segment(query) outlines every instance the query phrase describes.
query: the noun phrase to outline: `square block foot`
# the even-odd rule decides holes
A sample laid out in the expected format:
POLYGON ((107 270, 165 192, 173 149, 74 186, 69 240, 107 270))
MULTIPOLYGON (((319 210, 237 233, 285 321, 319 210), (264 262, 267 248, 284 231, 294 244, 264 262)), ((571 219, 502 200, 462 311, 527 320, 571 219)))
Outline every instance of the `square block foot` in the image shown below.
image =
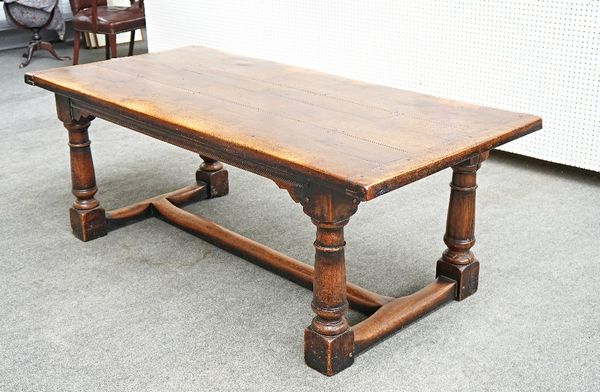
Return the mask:
POLYGON ((441 259, 437 261, 436 276, 444 276, 457 282, 456 300, 460 301, 475 293, 477 291, 478 285, 479 267, 480 267, 478 260, 466 265, 460 265, 449 263, 441 259))
POLYGON ((210 172, 199 170, 196 173, 196 178, 197 182, 203 182, 207 184, 208 188, 208 196, 209 198, 222 196, 227 195, 229 190, 228 183, 228 171, 223 169, 218 171, 210 172))
POLYGON ((354 345, 354 332, 350 329, 340 335, 332 336, 326 336, 316 333, 309 327, 305 329, 304 342, 305 360, 307 365, 325 375, 330 376, 334 375, 339 372, 352 365, 354 361, 353 353, 354 345))
POLYGON ((104 209, 100 207, 89 210, 78 210, 70 207, 70 220, 73 234, 82 241, 86 242, 107 235, 107 224, 104 209))

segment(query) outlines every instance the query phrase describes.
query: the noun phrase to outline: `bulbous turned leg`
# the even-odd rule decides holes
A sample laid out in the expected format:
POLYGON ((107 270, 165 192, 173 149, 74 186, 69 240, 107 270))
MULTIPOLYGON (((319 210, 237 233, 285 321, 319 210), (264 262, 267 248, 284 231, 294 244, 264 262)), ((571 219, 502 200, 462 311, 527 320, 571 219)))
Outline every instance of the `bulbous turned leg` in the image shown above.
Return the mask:
POLYGON ((73 234, 84 242, 106 235, 107 227, 105 211, 94 197, 97 191, 95 175, 88 134, 88 128, 94 117, 90 116, 83 116, 73 117, 68 99, 57 96, 57 108, 59 116, 68 131, 69 139, 72 186, 72 192, 76 199, 70 209, 70 218, 73 234))
POLYGON ((196 178, 197 182, 202 182, 207 184, 208 188, 208 198, 224 196, 229 192, 228 182, 228 172, 223 167, 222 163, 213 159, 200 155, 203 161, 196 173, 196 178))
POLYGON ((475 226, 476 192, 476 173, 482 162, 487 158, 488 152, 464 161, 452 167, 453 173, 451 185, 451 191, 448 212, 446 230, 444 241, 448 247, 444 252, 437 264, 436 276, 444 276, 457 282, 456 300, 460 301, 475 293, 478 287, 479 263, 470 249, 475 243, 474 230, 475 226))
POLYGON ((321 192, 316 192, 304 198, 302 202, 305 211, 312 219, 317 228, 316 240, 314 244, 315 250, 315 264, 312 308, 316 315, 313 319, 311 325, 305 329, 305 361, 311 367, 330 377, 353 364, 354 334, 345 317, 348 307, 348 303, 346 295, 346 281, 344 248, 345 244, 343 230, 350 217, 356 210, 358 202, 344 195, 337 195, 325 190, 321 192))

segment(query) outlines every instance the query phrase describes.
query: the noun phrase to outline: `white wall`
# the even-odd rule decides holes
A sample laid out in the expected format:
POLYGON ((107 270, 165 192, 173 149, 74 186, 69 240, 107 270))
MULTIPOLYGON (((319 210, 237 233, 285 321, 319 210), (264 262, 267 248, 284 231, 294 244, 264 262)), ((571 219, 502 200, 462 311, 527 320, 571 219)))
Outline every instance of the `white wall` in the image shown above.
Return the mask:
POLYGON ((226 0, 214 1, 180 0, 176 1, 146 0, 149 48, 153 51, 198 44, 242 54, 311 68, 352 78, 469 102, 539 115, 544 119, 544 130, 509 144, 503 149, 526 155, 588 169, 600 171, 600 1, 500 0, 407 0, 403 1, 363 0, 226 0))

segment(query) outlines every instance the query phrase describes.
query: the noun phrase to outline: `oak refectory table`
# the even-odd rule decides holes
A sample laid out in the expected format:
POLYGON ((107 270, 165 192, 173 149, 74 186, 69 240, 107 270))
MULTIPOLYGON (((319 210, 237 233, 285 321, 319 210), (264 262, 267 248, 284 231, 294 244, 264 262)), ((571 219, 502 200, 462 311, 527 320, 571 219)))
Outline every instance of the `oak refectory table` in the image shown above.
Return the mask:
POLYGON ((55 92, 58 117, 68 129, 74 202, 69 212, 73 234, 86 242, 105 235, 115 225, 153 215, 163 219, 313 290, 312 309, 316 315, 304 332, 306 364, 330 376, 351 365, 355 356, 414 320, 446 302, 465 299, 477 290, 479 263, 470 250, 474 243, 476 172, 490 149, 542 128, 540 117, 482 107, 347 79, 295 67, 230 54, 202 47, 188 48, 25 74, 25 82, 55 92), (366 202, 448 167, 453 170, 444 243, 448 246, 437 263, 435 281, 413 294, 402 298, 387 297, 346 282, 343 229, 361 202, 366 202), (203 161, 196 173, 196 184, 122 208, 106 212, 94 197, 97 190, 87 128, 96 116, 199 154, 203 161), (270 179, 289 193, 316 225, 314 268, 177 207, 185 203, 228 194, 228 175, 221 161, 270 179), (344 316, 349 306, 370 316, 352 327, 344 316))

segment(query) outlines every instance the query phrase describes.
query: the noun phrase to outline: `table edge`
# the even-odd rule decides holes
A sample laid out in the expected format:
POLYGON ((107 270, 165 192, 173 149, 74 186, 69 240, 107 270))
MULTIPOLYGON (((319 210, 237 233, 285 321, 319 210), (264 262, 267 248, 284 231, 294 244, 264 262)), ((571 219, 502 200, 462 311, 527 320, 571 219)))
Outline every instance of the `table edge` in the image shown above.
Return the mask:
POLYGON ((209 144, 199 136, 197 130, 189 129, 166 122, 150 118, 149 114, 133 111, 119 106, 121 114, 114 115, 115 105, 77 91, 59 86, 39 76, 54 69, 28 72, 23 76, 26 84, 42 88, 69 99, 79 108, 85 110, 98 117, 166 142, 197 153, 201 153, 213 158, 273 180, 300 185, 307 182, 314 182, 326 187, 338 190, 362 201, 369 201, 425 177, 518 138, 536 131, 542 128, 542 118, 528 114, 532 121, 505 134, 463 149, 442 159, 401 174, 388 177, 374 183, 363 183, 359 181, 323 173, 317 170, 257 151, 252 151, 245 148, 242 154, 252 159, 240 159, 239 150, 232 153, 227 150, 232 148, 231 142, 225 145, 214 139, 209 144), (122 113, 126 113, 130 116, 125 117, 122 113))

